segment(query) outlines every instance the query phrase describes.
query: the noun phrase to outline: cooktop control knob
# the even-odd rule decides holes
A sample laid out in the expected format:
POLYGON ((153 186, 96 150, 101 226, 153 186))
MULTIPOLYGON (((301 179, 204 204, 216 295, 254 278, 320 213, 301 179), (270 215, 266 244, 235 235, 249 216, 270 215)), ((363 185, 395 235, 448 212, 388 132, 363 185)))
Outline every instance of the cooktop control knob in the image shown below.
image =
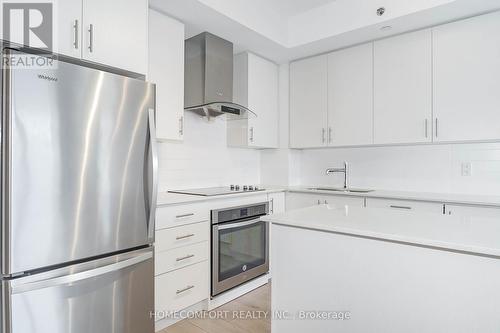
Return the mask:
POLYGON ((244 191, 247 191, 248 190, 248 186, 246 185, 244 185, 243 188, 244 191))
POLYGON ((248 188, 249 191, 253 191, 254 189, 254 187, 250 185, 248 188))
POLYGON ((235 185, 230 185, 230 190, 234 190, 235 189, 235 185))
POLYGON ((240 188, 240 186, 239 185, 235 185, 234 189, 238 191, 240 188))
POLYGON ((254 190, 258 191, 257 190, 260 188, 258 186, 254 186, 254 190))

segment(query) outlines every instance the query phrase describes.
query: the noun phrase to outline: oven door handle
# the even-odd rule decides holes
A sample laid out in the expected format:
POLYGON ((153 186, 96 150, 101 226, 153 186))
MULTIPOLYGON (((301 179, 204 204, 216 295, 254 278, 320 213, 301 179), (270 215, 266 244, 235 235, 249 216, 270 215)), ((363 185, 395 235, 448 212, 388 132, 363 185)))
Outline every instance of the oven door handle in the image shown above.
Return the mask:
POLYGON ((222 230, 235 228, 240 227, 247 226, 255 224, 262 222, 264 222, 259 219, 261 218, 256 218, 258 219, 252 219, 252 220, 235 223, 223 224, 217 225, 218 230, 222 230))

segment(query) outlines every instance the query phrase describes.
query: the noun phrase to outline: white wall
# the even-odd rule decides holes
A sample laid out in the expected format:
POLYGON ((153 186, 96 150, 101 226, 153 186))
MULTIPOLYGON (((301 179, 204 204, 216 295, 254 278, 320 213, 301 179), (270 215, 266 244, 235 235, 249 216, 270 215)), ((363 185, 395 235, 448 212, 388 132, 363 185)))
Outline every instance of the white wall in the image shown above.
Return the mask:
POLYGON ((500 191, 500 143, 490 144, 475 144, 437 145, 403 146, 304 150, 300 152, 299 177, 296 181, 304 185, 328 185, 332 186, 343 185, 343 174, 326 176, 325 169, 329 167, 342 166, 342 161, 349 161, 351 168, 351 186, 355 187, 412 191, 439 192, 498 195, 500 191), (462 163, 471 162, 472 170, 471 176, 462 176, 462 163))
POLYGON ((159 190, 196 188, 228 185, 232 183, 241 184, 260 184, 260 151, 251 149, 228 148, 226 141, 226 122, 223 115, 208 123, 204 118, 190 112, 185 112, 184 129, 184 142, 165 142, 159 144, 159 190))

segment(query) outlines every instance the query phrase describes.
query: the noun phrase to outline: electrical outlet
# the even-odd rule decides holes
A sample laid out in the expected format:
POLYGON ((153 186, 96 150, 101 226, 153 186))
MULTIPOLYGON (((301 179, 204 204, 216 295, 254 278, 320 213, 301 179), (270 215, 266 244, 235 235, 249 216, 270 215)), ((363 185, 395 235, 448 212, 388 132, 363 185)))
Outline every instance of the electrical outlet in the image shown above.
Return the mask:
POLYGON ((461 166, 461 172, 462 176, 467 177, 472 175, 471 164, 470 162, 463 162, 461 166))

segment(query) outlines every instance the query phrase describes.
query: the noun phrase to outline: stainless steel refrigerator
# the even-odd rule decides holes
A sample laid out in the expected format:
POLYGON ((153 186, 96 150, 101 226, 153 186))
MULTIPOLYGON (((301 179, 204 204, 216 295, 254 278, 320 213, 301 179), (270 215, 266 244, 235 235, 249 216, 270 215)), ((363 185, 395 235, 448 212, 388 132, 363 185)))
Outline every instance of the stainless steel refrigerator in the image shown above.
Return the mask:
MULTIPOLYGON (((154 333, 154 320, 150 312, 154 310, 154 280, 153 253, 156 192, 156 147, 154 131, 154 110, 155 86, 141 80, 58 60, 54 69, 2 68, 1 181, 1 310, 2 333, 154 333)), ((24 56, 23 52, 6 48, 1 51, 8 56, 24 56)))

